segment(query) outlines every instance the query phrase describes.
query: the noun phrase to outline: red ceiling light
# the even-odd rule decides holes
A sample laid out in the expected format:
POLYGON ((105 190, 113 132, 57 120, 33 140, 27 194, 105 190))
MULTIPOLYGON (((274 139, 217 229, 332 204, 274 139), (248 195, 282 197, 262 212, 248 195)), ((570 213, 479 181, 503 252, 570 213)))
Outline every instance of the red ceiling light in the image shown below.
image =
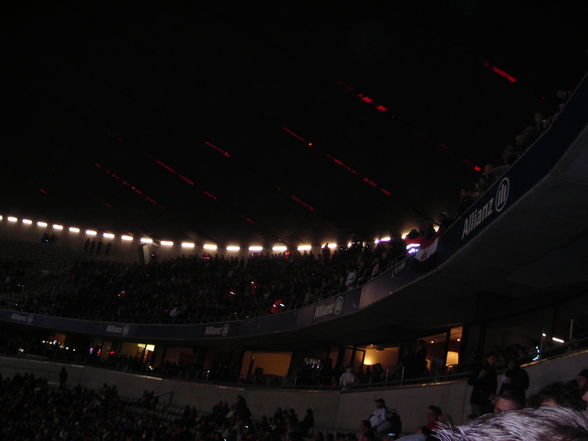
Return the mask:
POLYGON ((108 169, 104 168, 101 163, 95 163, 96 168, 103 169, 104 173, 108 175, 123 185, 129 188, 137 194, 143 196, 147 202, 153 205, 159 206, 157 202, 152 198, 142 192, 138 187, 132 186, 125 180, 121 180, 121 177, 108 169))
POLYGON ((226 151, 225 151, 219 147, 208 141, 204 141, 204 145, 205 144, 214 149, 221 154, 227 158, 231 158, 231 154, 226 151))
POLYGON ((281 129, 284 130, 284 131, 300 141, 304 142, 308 142, 306 139, 299 135, 294 132, 288 128, 284 126, 281 126, 281 129))
POLYGON ((355 93, 355 89, 354 89, 349 85, 342 81, 340 81, 335 84, 347 91, 355 94, 355 96, 365 103, 373 105, 378 111, 383 112, 387 112, 389 109, 383 105, 375 103, 374 99, 361 93, 355 93))
POLYGON ((517 79, 500 68, 494 65, 493 65, 487 61, 482 61, 482 65, 487 68, 488 68, 498 75, 504 77, 508 82, 513 83, 517 82, 517 79))
POLYGON ((315 207, 314 207, 301 199, 301 198, 294 194, 291 194, 291 199, 298 203, 300 205, 304 207, 308 210, 311 211, 316 211, 315 207))
POLYGON ((218 197, 211 193, 207 191, 203 191, 203 194, 210 198, 217 201, 218 197))
POLYGON ((178 174, 178 177, 187 183, 193 186, 195 185, 195 183, 189 179, 182 175, 178 174))

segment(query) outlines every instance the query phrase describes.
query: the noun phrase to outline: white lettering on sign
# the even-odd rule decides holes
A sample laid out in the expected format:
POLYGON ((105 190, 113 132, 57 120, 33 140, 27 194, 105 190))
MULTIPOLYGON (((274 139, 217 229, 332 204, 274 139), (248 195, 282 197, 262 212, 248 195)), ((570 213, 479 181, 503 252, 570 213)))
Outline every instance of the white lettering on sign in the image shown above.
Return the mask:
POLYGON ((315 319, 321 318, 330 315, 339 315, 343 308, 344 300, 341 295, 334 300, 328 303, 318 305, 315 309, 313 317, 315 319))
POLYGON ((494 211, 499 212, 503 210, 507 202, 509 194, 510 182, 506 176, 499 184, 495 194, 489 201, 480 208, 475 210, 466 218, 465 217, 461 238, 464 239, 494 213, 494 211))

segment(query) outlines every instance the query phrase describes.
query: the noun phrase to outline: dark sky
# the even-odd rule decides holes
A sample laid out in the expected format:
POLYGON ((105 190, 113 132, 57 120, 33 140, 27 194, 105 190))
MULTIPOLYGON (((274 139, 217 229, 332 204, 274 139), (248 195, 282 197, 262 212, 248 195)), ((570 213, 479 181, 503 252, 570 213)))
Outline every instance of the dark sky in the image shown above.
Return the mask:
POLYGON ((38 216, 68 224, 184 239, 225 241, 282 240, 293 242, 338 238, 345 241, 353 234, 368 239, 402 230, 442 210, 455 211, 459 189, 477 179, 473 166, 499 162, 502 149, 531 118, 535 110, 551 111, 556 88, 573 88, 587 68, 586 10, 577 9, 576 2, 536 2, 526 7, 491 2, 443 1, 437 2, 362 2, 351 8, 340 2, 309 6, 291 1, 262 6, 213 1, 150 4, 62 3, 19 9, 8 15, 4 52, 4 122, 0 209, 3 214, 38 216), (517 78, 513 84, 484 65, 485 61, 517 78))

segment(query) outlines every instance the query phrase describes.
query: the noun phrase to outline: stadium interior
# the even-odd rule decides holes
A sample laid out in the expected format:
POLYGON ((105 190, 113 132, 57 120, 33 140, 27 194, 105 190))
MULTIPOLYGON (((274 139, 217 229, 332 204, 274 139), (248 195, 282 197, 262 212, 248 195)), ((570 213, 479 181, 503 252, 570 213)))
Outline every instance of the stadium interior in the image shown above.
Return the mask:
POLYGON ((0 177, 0 404, 0 439, 21 440, 376 441, 440 441, 455 426, 472 427, 494 412, 522 412, 552 403, 576 411, 588 435, 588 87, 588 34, 583 22, 586 6, 516 6, 508 15, 498 3, 453 1, 436 4, 306 6, 284 1, 269 7, 206 2, 144 6, 144 19, 130 6, 49 5, 15 10, 9 30, 14 44, 6 53, 14 63, 7 73, 7 120, 0 177), (514 409, 500 410, 500 400, 512 400, 514 409))

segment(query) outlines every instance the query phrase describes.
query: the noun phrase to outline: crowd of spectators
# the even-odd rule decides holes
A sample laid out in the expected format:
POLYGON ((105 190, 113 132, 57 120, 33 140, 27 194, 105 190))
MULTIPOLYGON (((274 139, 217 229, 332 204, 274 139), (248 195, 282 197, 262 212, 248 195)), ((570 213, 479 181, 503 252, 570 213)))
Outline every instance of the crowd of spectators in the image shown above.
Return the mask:
POLYGON ((23 287, 23 280, 32 267, 31 262, 22 260, 18 260, 14 261, 0 261, 0 293, 15 292, 21 291, 23 287))
POLYGON ((104 384, 99 390, 86 389, 79 386, 69 387, 64 383, 58 387, 51 387, 47 380, 29 375, 16 374, 13 378, 3 378, 0 374, 0 403, 8 404, 0 406, 0 439, 15 441, 161 441, 169 440, 188 441, 223 441, 257 440, 264 441, 299 440, 311 433, 315 423, 312 408, 300 420, 294 410, 277 408, 273 416, 253 419, 244 397, 239 396, 232 405, 222 401, 216 404, 210 413, 202 415, 193 407, 187 406, 179 416, 170 418, 159 406, 156 394, 146 390, 138 401, 120 398, 116 386, 104 384))
MULTIPOLYGON (((186 406, 182 413, 166 414, 155 393, 146 390, 139 400, 122 399, 115 386, 105 384, 97 391, 67 384, 67 371, 63 367, 59 374, 59 385, 50 385, 46 379, 17 374, 12 378, 3 378, 0 374, 0 403, 11 403, 0 407, 0 438, 15 441, 41 440, 92 441, 171 440, 224 441, 297 441, 312 438, 316 441, 390 441, 396 439, 411 441, 453 440, 452 436, 491 427, 491 422, 504 419, 563 412, 559 417, 570 416, 580 423, 580 432, 588 437, 588 369, 581 370, 575 379, 565 382, 551 383, 525 401, 524 394, 529 380, 519 367, 511 365, 501 387, 496 383, 496 373, 492 371, 493 354, 489 354, 484 364, 471 377, 475 379, 483 379, 490 392, 485 398, 487 406, 483 407, 473 401, 470 425, 455 427, 451 416, 435 403, 423 408, 423 423, 414 434, 403 431, 401 415, 382 398, 376 399, 371 413, 364 409, 358 414, 358 430, 346 433, 316 430, 313 409, 308 408, 301 419, 292 408, 277 408, 273 415, 253 417, 245 399, 239 394, 233 404, 219 401, 208 414, 202 414, 193 407, 186 406), (498 414, 512 412, 513 416, 505 417, 498 414)), ((479 397, 475 389, 482 386, 475 381, 472 397, 479 397)), ((567 440, 584 440, 587 438, 560 438, 567 440)), ((530 428, 520 427, 523 432, 530 428)))
POLYGON ((67 271, 52 275, 29 291, 25 290, 17 296, 0 298, 0 307, 44 314, 98 320, 153 323, 193 323, 205 321, 242 319, 299 307, 363 284, 389 267, 405 254, 404 241, 393 240, 375 246, 358 243, 332 251, 326 246, 320 256, 307 253, 292 252, 275 255, 252 255, 247 258, 229 258, 217 255, 213 256, 182 257, 154 262, 144 265, 90 259, 78 262, 67 271))
POLYGON ((546 107, 546 113, 538 111, 534 113, 532 118, 514 138, 513 143, 505 146, 501 156, 501 162, 498 164, 487 164, 482 168, 477 176, 477 180, 471 185, 460 190, 460 201, 457 212, 457 216, 461 214, 476 200, 501 176, 506 172, 509 167, 515 163, 542 133, 556 121, 564 107, 566 102, 571 95, 571 91, 561 89, 556 92, 553 104, 546 107), (546 118, 545 113, 552 115, 546 118))

